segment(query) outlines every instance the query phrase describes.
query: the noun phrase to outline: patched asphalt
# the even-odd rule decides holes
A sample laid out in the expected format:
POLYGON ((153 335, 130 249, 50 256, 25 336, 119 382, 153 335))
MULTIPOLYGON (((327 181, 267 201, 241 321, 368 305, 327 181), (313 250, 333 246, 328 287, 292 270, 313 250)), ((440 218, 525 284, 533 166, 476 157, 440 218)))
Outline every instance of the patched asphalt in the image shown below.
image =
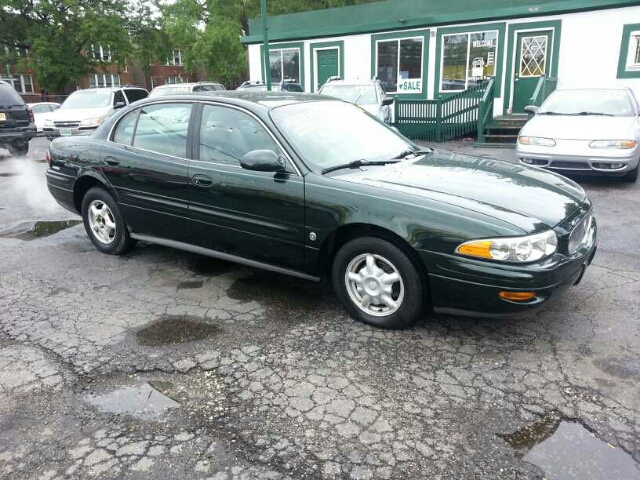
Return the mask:
MULTIPOLYGON (((640 479, 640 185, 611 180, 580 181, 595 205, 600 230, 598 253, 581 284, 531 318, 488 320, 448 317, 426 318, 407 331, 382 331, 350 320, 331 293, 312 283, 144 243, 122 258, 97 253, 80 224, 56 231, 58 223, 46 223, 50 231, 38 236, 25 233, 32 224, 79 219, 56 205, 47 193, 41 157, 47 142, 39 139, 30 158, 12 159, 0 149, 0 477, 14 479, 113 478, 277 479, 288 478, 459 478, 500 479, 584 478, 585 465, 592 478, 640 479)), ((448 145, 456 150, 513 160, 514 150, 486 150, 461 142, 448 145)))

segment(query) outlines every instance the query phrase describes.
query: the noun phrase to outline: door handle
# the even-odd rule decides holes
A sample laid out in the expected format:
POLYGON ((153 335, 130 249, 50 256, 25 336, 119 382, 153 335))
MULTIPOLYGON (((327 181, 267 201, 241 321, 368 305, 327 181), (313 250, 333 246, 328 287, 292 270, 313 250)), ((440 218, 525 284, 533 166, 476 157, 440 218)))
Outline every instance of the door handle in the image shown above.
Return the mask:
POLYGON ((106 163, 111 166, 118 166, 120 162, 114 159, 106 159, 106 163))
POLYGON ((213 185, 213 180, 209 177, 205 175, 199 174, 197 174, 192 176, 192 181, 196 186, 205 187, 209 187, 213 185))

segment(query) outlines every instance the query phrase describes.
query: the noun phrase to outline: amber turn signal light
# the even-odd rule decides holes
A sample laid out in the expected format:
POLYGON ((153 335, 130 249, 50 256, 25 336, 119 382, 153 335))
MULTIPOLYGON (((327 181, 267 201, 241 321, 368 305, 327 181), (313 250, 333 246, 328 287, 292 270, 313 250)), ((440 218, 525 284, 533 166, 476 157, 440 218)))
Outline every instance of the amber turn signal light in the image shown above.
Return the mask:
POLYGON ((498 296, 503 299, 512 301, 521 302, 531 300, 535 298, 535 292, 517 292, 501 291, 498 296))

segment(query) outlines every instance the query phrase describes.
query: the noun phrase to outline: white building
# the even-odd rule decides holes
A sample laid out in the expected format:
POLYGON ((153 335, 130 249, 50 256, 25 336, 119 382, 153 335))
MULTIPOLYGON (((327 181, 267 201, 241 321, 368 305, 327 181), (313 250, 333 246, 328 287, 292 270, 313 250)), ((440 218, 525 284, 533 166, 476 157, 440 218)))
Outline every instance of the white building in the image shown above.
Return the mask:
MULTIPOLYGON (((552 88, 622 85, 630 86, 640 95, 640 7, 637 0, 496 0, 484 3, 468 0, 428 1, 422 0, 389 0, 374 3, 269 17, 269 57, 273 81, 278 83, 283 77, 297 80, 307 92, 316 92, 328 77, 338 75, 346 79, 379 77, 388 93, 402 100, 417 99, 426 100, 445 99, 493 77, 491 112, 493 116, 522 113, 536 92, 542 76, 553 79, 552 88)), ((249 48, 250 80, 263 80, 261 20, 255 19, 250 22, 251 35, 242 38, 249 48)))

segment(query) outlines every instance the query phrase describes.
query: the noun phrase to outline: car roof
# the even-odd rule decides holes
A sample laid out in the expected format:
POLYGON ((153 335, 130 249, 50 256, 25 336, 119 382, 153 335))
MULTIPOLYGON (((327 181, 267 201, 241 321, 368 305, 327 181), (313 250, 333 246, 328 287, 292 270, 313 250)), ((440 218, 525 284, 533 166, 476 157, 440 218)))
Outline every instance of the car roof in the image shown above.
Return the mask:
POLYGON ((317 101, 336 101, 336 100, 326 96, 314 94, 290 92, 274 92, 254 91, 248 90, 242 90, 210 92, 195 92, 143 99, 136 104, 141 105, 148 103, 161 102, 166 102, 170 100, 204 100, 209 99, 218 101, 232 105, 243 106, 258 106, 266 109, 270 109, 285 105, 317 101))
POLYGON ((341 85, 351 85, 356 86, 371 85, 375 85, 379 80, 330 80, 321 86, 338 84, 341 85))
POLYGON ((199 82, 189 82, 170 84, 165 84, 154 87, 154 89, 158 89, 176 87, 190 87, 200 85, 223 85, 219 82, 213 81, 201 81, 199 82))
POLYGON ((79 89, 74 92, 71 93, 74 93, 80 91, 85 92, 106 91, 115 92, 121 90, 132 89, 143 90, 147 90, 142 87, 127 85, 129 86, 111 87, 100 87, 83 89, 79 89))

